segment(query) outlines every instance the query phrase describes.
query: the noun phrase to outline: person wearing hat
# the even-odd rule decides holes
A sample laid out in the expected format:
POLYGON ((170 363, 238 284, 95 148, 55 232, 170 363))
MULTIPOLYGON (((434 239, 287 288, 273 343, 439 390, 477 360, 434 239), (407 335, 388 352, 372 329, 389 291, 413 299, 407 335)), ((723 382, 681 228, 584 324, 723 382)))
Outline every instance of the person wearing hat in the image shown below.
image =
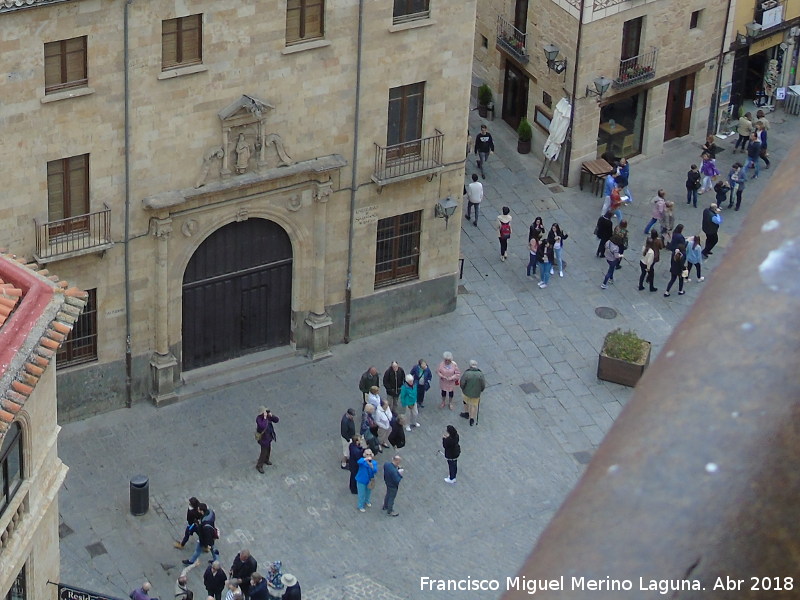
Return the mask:
POLYGON ((341 461, 341 469, 347 469, 349 453, 349 444, 355 434, 355 427, 354 420, 355 412, 353 408, 348 408, 346 412, 342 417, 341 422, 341 432, 343 457, 341 461))
POLYGON ((473 426, 477 417, 481 394, 486 386, 485 376, 479 368, 476 360, 470 360, 468 369, 461 375, 460 386, 463 393, 464 401, 467 407, 469 422, 470 426, 473 426))
POLYGON ((702 230, 706 235, 706 243, 702 253, 703 257, 707 258, 713 253, 712 250, 718 242, 718 230, 721 223, 720 209, 715 202, 708 208, 703 211, 702 220, 702 230))
POLYGON ((406 410, 405 414, 406 426, 405 430, 410 432, 412 423, 414 427, 419 427, 417 401, 417 388, 413 375, 407 374, 400 392, 400 403, 406 410))
POLYGON ((276 435, 273 424, 279 422, 279 418, 271 413, 271 411, 265 407, 261 406, 256 421, 257 428, 256 431, 257 440, 260 447, 260 452, 256 467, 260 473, 264 473, 263 469, 263 465, 273 465, 270 461, 271 447, 271 443, 276 440, 276 435))
POLYGON ((282 596, 282 600, 301 600, 301 591, 299 583, 296 577, 288 573, 284 573, 281 578, 281 582, 284 586, 285 590, 282 596))

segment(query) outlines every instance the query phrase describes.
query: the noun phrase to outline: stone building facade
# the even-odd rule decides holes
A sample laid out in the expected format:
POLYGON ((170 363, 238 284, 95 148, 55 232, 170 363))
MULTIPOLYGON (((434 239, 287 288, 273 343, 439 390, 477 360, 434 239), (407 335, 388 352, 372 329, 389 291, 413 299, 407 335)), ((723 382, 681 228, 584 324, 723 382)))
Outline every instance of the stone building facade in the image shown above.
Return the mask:
POLYGON ((11 257, 0 254, 0 566, 0 597, 8 600, 53 599, 57 598, 57 588, 48 582, 59 582, 59 528, 58 493, 68 469, 60 460, 57 449, 58 436, 55 355, 77 319, 84 305, 86 294, 54 278, 25 267, 11 257))
POLYGON ((471 40, 475 14, 475 2, 312 0, 163 0, 156 2, 113 0, 37 0, 21 3, 0 0, 0 60, 7 75, 1 112, 6 146, 15 149, 15 169, 2 175, 5 192, 0 208, 4 245, 43 264, 57 263, 58 272, 89 293, 87 309, 59 358, 60 411, 64 418, 76 418, 149 397, 160 403, 172 400, 185 371, 271 347, 318 359, 340 342, 454 309, 457 290, 459 230, 436 218, 435 206, 461 197, 471 61, 471 40))
POLYGON ((582 163, 609 152, 618 157, 659 154, 667 140, 688 134, 702 141, 709 127, 709 111, 716 86, 721 45, 726 23, 728 0, 546 0, 535 3, 527 0, 483 1, 478 2, 474 63, 474 73, 493 89, 495 96, 495 115, 515 127, 524 115, 534 126, 534 152, 541 152, 557 102, 566 97, 572 105, 572 133, 559 158, 563 183, 577 185, 582 163), (599 98, 595 81, 605 76, 607 88, 599 98), (552 51, 549 61, 544 50, 552 51))

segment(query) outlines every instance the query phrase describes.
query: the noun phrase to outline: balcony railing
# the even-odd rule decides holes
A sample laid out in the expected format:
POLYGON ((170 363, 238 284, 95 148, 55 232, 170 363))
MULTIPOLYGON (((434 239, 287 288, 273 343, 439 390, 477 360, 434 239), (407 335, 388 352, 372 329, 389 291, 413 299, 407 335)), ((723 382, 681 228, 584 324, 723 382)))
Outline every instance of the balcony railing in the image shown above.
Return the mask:
POLYGON ((444 134, 436 129, 435 135, 388 146, 381 146, 375 143, 375 162, 372 180, 381 187, 389 183, 426 175, 431 176, 442 169, 443 142, 444 134))
POLYGON ((657 48, 653 47, 650 51, 631 58, 625 59, 620 61, 618 76, 613 81, 612 87, 617 88, 625 88, 634 86, 642 83, 654 77, 656 68, 657 48))
POLYGON ((35 260, 40 263, 46 263, 91 253, 104 251, 113 245, 110 234, 110 209, 105 202, 103 210, 74 217, 41 223, 34 218, 36 233, 36 243, 35 260))
POLYGON ((497 46, 504 50, 521 62, 526 63, 530 60, 527 49, 527 33, 523 33, 501 15, 498 15, 497 24, 497 46))

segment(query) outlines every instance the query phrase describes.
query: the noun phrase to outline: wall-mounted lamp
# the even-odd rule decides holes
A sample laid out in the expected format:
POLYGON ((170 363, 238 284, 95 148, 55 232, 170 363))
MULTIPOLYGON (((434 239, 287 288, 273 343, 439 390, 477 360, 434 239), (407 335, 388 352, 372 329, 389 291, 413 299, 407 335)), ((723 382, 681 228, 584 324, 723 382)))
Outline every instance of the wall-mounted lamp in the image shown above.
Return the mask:
POLYGON ((743 46, 747 44, 747 36, 737 31, 736 36, 736 42, 739 46, 743 46))
POLYGON ((560 50, 555 44, 547 44, 544 48, 545 55, 548 69, 554 71, 558 74, 562 73, 566 70, 567 64, 567 59, 565 58, 561 60, 556 60, 560 50))
POLYGON ((601 102, 603 96, 611 85, 612 81, 608 78, 604 76, 600 76, 593 81, 595 89, 594 90, 587 86, 586 89, 586 97, 593 96, 598 96, 598 102, 601 102))
POLYGON ((448 196, 447 198, 437 201, 435 208, 435 216, 438 218, 445 218, 446 226, 447 227, 449 219, 455 212, 459 205, 459 203, 448 196))
POLYGON ((756 22, 746 23, 745 27, 747 32, 747 38, 753 38, 759 35, 762 29, 762 25, 756 22))

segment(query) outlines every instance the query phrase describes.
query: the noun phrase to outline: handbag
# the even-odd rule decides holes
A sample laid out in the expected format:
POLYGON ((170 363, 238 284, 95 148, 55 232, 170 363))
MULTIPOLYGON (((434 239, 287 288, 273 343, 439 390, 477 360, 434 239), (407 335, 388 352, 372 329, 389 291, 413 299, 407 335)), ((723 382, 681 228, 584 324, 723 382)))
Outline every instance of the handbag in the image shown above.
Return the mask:
POLYGON ((373 479, 372 477, 367 485, 368 489, 374 489, 376 482, 376 480, 374 476, 373 479))
POLYGON ((689 277, 689 273, 688 269, 684 269, 682 272, 682 278, 684 278, 684 279, 689 277))
POLYGON ((260 442, 264 434, 264 431, 259 432, 257 429, 254 434, 255 438, 255 441, 260 442))

